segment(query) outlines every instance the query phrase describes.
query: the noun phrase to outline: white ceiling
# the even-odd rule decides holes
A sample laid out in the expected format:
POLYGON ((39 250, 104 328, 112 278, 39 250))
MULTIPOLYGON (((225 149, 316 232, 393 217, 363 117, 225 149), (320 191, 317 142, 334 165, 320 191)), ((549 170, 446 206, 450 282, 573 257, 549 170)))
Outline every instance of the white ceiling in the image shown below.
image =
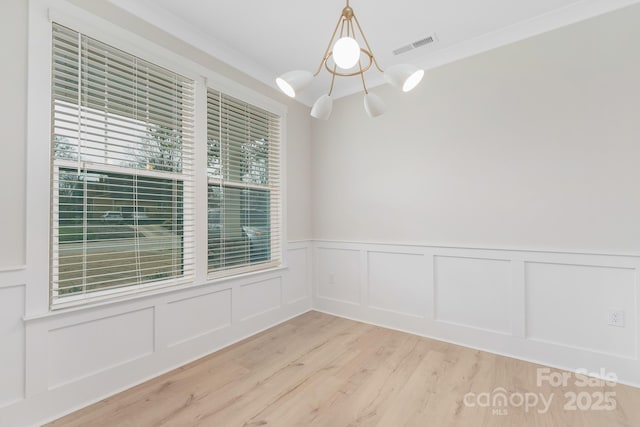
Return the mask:
MULTIPOLYGON (((351 4, 360 22, 374 54, 383 68, 398 63, 408 62, 427 69, 619 8, 640 0, 439 0, 405 0, 381 1, 351 0, 351 4), (393 50, 433 34, 437 35, 437 42, 398 56, 393 56, 393 50)), ((284 72, 295 69, 314 71, 318 66, 345 2, 341 0, 244 0, 222 0, 214 1, 192 0, 110 0, 117 6, 155 25, 273 87, 275 78, 284 72)), ((310 106, 316 98, 329 90, 329 77, 325 70, 300 97, 300 101, 310 106)), ((362 87, 359 78, 342 78, 336 81, 335 97, 358 92, 362 87)), ((368 86, 372 87, 384 83, 383 76, 373 68, 365 74, 368 86)))

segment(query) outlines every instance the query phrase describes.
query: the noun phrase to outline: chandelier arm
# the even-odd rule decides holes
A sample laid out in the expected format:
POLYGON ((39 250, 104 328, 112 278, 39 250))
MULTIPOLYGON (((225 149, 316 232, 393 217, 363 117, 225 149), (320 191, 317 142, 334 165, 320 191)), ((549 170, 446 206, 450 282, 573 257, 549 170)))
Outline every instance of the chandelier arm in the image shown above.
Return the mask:
POLYGON ((326 61, 330 55, 330 50, 333 42, 335 38, 337 32, 340 25, 343 20, 343 16, 341 15, 337 22, 334 30, 331 37, 324 54, 322 59, 316 71, 313 75, 315 77, 319 74, 322 68, 322 66, 326 61))
POLYGON ((355 14, 355 12, 353 16, 353 17, 365 43, 369 52, 371 53, 372 60, 376 67, 380 72, 384 73, 384 70, 381 68, 376 59, 365 35, 355 14))
POLYGON ((349 23, 343 16, 342 19, 340 30, 339 38, 342 38, 344 34, 345 26, 346 23, 347 31, 347 36, 349 36, 349 23))
POLYGON ((360 74, 365 94, 368 94, 368 90, 365 82, 364 73, 361 63, 360 59, 358 62, 358 63, 360 71, 359 74, 360 74))
POLYGON ((331 96, 334 86, 334 84, 336 76, 336 70, 337 66, 335 65, 334 64, 333 70, 331 82, 330 87, 328 94, 330 96, 331 96))
MULTIPOLYGON (((338 76, 345 77, 350 77, 358 75, 361 73, 360 71, 356 71, 349 73, 345 73, 337 71, 335 64, 332 70, 327 62, 325 62, 324 65, 326 69, 330 74, 334 74, 338 76)), ((369 63, 362 68, 362 72, 366 72, 373 66, 373 60, 372 55, 368 51, 361 47, 361 52, 365 54, 368 59, 369 57, 369 63)))

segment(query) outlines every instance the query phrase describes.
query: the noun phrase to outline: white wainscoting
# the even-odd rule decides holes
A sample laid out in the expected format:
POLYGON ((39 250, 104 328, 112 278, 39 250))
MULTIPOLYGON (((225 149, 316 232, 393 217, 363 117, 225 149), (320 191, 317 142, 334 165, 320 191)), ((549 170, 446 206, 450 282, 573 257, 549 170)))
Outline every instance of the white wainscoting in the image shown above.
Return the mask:
POLYGON ((369 287, 368 300, 371 307, 392 312, 423 318, 427 315, 428 307, 428 290, 425 281, 424 258, 423 254, 399 253, 389 253, 372 251, 367 254, 367 275, 369 287), (387 292, 391 288, 395 289, 393 293, 387 292))
POLYGON ((510 295, 511 291, 511 270, 510 261, 480 258, 442 256, 433 256, 435 297, 435 320, 442 322, 504 334, 510 334, 511 328, 510 295))
POLYGON ((613 372, 625 383, 640 386, 638 310, 640 306, 639 277, 640 257, 513 250, 477 249, 317 241, 289 243, 285 269, 95 307, 56 313, 24 321, 26 298, 27 269, 0 270, 0 376, 0 426, 32 425, 51 420, 219 349, 313 308, 329 313, 560 368, 613 372), (609 309, 625 311, 625 328, 607 325, 609 309))
POLYGON ((583 368, 593 372, 614 372, 622 383, 640 386, 640 362, 638 358, 640 335, 638 312, 640 306, 639 281, 640 257, 634 256, 510 250, 457 248, 348 242, 315 241, 314 246, 314 308, 321 311, 470 347, 570 370, 583 368), (624 311, 625 327, 608 325, 610 309, 624 311))
POLYGON ((281 277, 259 281, 242 285, 238 288, 235 314, 236 312, 239 321, 245 321, 250 319, 278 309, 281 307, 282 292, 281 277))
POLYGON ((0 271, 0 380, 0 411, 6 407, 25 398, 25 329, 22 319, 25 313, 25 291, 26 275, 23 267, 0 271))
POLYGON ((350 304, 361 304, 360 279, 360 253, 358 250, 344 249, 333 249, 325 250, 322 248, 317 248, 314 259, 319 270, 327 273, 322 287, 318 288, 317 293, 324 299, 350 304))
POLYGON ((153 295, 91 307, 52 313, 24 320, 27 276, 26 270, 0 272, 0 379, 0 426, 36 425, 51 420, 206 355, 256 333, 310 310, 312 306, 312 243, 308 241, 289 243, 285 256, 285 268, 153 295))
POLYGON ((179 300, 172 301, 167 304, 166 311, 162 319, 165 323, 159 328, 164 330, 168 348, 169 348, 228 327, 232 324, 232 289, 214 290, 207 289, 205 292, 179 300))
POLYGON ((308 300, 312 295, 311 289, 312 277, 312 251, 310 245, 299 245, 296 247, 289 245, 287 263, 289 267, 288 275, 285 277, 283 285, 283 295, 285 304, 292 304, 304 300, 308 300))
POLYGON ((51 390, 95 374, 149 355, 154 352, 154 307, 147 307, 139 310, 111 315, 107 317, 48 330, 48 388, 51 390))
POLYGON ((571 265, 528 262, 526 267, 527 337, 532 340, 553 343, 624 358, 635 359, 637 350, 636 335, 637 323, 636 296, 636 270, 631 268, 583 265, 571 265), (624 311, 626 327, 614 327, 608 326, 607 308, 616 308, 624 311))

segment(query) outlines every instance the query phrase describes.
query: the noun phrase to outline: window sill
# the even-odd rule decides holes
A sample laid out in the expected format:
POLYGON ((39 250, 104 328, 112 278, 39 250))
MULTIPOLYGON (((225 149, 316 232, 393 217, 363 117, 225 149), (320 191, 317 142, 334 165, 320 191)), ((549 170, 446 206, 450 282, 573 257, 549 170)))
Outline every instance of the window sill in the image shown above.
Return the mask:
POLYGON ((80 300, 68 303, 60 303, 45 313, 26 316, 22 319, 27 322, 49 319, 74 313, 79 313, 91 310, 138 302, 148 299, 156 297, 168 296, 179 292, 183 292, 209 286, 213 286, 230 283, 236 281, 261 275, 265 275, 284 272, 289 268, 284 265, 274 267, 230 276, 214 278, 208 278, 205 282, 197 283, 187 281, 175 282, 162 286, 155 286, 150 289, 137 289, 125 294, 98 296, 94 298, 80 300))

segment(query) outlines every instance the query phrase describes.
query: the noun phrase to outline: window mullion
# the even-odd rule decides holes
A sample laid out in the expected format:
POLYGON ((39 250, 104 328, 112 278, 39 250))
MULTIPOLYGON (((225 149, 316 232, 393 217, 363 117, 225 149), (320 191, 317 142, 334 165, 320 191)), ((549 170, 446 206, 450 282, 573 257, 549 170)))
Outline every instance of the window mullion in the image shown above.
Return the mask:
POLYGON ((207 280, 208 250, 207 227, 208 215, 204 215, 207 211, 208 191, 208 146, 207 123, 207 98, 206 79, 202 76, 196 83, 195 104, 195 133, 196 137, 194 151, 194 174, 195 178, 194 187, 195 236, 195 249, 196 281, 201 284, 207 280))

